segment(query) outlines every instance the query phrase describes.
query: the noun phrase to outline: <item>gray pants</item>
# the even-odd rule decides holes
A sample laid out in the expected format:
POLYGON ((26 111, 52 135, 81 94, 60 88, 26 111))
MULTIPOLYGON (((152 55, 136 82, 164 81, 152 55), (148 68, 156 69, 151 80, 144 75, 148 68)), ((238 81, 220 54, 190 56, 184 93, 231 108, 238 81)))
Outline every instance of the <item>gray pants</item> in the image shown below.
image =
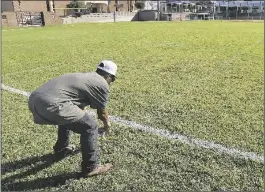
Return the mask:
POLYGON ((54 148, 55 151, 58 151, 68 146, 70 142, 70 131, 80 134, 80 140, 82 155, 82 169, 93 169, 96 165, 98 162, 98 148, 97 144, 98 138, 98 129, 97 122, 91 117, 86 112, 85 116, 76 122, 70 124, 60 125, 58 127, 58 138, 54 148))

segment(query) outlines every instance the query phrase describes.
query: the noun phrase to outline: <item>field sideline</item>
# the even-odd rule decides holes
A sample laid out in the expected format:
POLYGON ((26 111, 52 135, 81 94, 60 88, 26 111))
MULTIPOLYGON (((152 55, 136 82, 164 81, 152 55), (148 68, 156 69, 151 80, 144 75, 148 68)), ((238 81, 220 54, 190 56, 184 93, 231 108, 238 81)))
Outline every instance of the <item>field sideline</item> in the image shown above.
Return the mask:
MULTIPOLYGON (((197 146, 186 145, 182 142, 170 140, 147 133, 129 129, 123 124, 115 124, 107 145, 102 146, 101 158, 103 162, 110 161, 117 165, 115 170, 108 174, 87 180, 75 180, 75 172, 79 171, 80 154, 52 164, 48 164, 56 136, 56 128, 34 125, 28 112, 25 98, 4 91, 2 95, 3 104, 2 137, 3 141, 2 148, 2 190, 35 190, 39 189, 54 190, 68 189, 73 190, 90 189, 94 191, 104 190, 208 190, 263 190, 263 134, 263 53, 264 23, 224 22, 216 21, 211 22, 137 23, 79 24, 69 26, 61 26, 20 30, 5 29, 2 33, 3 51, 2 83, 20 90, 31 91, 52 77, 69 72, 94 70, 95 64, 102 59, 114 59, 119 65, 119 78, 116 84, 111 87, 110 110, 111 114, 124 120, 154 127, 181 135, 215 143, 225 147, 250 152, 259 156, 258 161, 247 160, 222 153, 216 153, 216 149, 202 149, 197 146), (17 108, 15 117, 12 111, 13 105, 17 108)), ((78 144, 78 138, 73 134, 73 142, 78 144)))

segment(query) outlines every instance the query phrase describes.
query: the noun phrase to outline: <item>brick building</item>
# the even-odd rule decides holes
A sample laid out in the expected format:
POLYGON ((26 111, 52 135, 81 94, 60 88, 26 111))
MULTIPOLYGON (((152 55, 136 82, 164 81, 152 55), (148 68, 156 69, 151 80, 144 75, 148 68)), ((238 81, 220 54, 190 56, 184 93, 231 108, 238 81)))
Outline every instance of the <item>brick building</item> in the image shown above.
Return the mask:
MULTIPOLYGON (((44 16, 45 24, 47 25, 58 24, 61 22, 61 18, 70 14, 73 14, 73 10, 66 9, 67 4, 71 2, 70 0, 66 1, 56 0, 31 1, 16 0, 1 0, 2 24, 4 26, 18 26, 18 17, 16 13, 20 11, 23 12, 43 12, 44 16)), ((117 0, 109 0, 105 1, 79 1, 83 4, 86 5, 87 9, 86 11, 94 13, 102 13, 118 11, 119 12, 130 12, 134 10, 134 0, 125 0, 121 1, 117 0), (118 7, 114 6, 118 4, 118 7)))

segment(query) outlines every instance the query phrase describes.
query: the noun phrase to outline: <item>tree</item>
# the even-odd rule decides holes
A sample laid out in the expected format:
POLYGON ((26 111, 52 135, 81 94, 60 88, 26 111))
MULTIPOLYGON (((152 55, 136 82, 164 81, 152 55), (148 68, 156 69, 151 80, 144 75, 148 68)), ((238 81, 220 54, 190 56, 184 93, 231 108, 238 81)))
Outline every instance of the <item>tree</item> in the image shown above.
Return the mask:
POLYGON ((135 2, 135 6, 136 8, 141 10, 144 9, 145 5, 145 2, 140 0, 138 0, 135 2))
POLYGON ((17 0, 19 5, 19 9, 21 12, 21 0, 17 0))
POLYGON ((72 2, 71 3, 66 5, 67 8, 77 8, 73 10, 75 10, 77 13, 78 9, 79 8, 86 8, 86 7, 83 3, 79 2, 77 1, 79 0, 72 0, 72 2))

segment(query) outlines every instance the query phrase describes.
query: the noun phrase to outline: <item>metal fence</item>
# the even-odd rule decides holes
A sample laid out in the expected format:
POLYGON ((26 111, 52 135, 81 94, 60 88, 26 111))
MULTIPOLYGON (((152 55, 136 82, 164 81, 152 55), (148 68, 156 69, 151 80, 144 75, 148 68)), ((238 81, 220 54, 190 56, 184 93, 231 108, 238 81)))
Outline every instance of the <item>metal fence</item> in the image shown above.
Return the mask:
POLYGON ((228 19, 249 20, 264 20, 264 2, 261 1, 257 2, 258 1, 249 2, 245 1, 244 3, 240 2, 232 1, 218 1, 215 2, 213 1, 207 4, 197 4, 193 2, 183 1, 170 1, 160 3, 160 11, 163 13, 170 13, 174 14, 175 13, 190 14, 190 18, 201 19, 207 19, 211 18, 216 19, 225 19, 230 20, 228 19))
POLYGON ((16 13, 16 17, 18 25, 19 26, 45 26, 44 16, 43 12, 35 12, 21 11, 17 11, 16 13))

